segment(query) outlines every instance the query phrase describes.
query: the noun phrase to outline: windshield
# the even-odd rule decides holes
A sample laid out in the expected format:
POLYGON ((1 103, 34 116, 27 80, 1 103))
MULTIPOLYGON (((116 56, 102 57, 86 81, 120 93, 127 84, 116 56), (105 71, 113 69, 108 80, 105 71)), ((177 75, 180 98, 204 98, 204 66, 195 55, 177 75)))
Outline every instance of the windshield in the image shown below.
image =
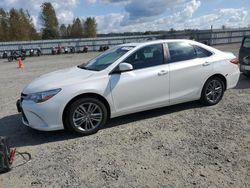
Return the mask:
POLYGON ((121 57, 129 51, 135 47, 131 46, 122 46, 124 47, 118 46, 120 47, 115 47, 103 53, 95 58, 91 60, 86 64, 83 64, 77 67, 84 69, 96 71, 101 71, 105 69, 112 64, 121 57))

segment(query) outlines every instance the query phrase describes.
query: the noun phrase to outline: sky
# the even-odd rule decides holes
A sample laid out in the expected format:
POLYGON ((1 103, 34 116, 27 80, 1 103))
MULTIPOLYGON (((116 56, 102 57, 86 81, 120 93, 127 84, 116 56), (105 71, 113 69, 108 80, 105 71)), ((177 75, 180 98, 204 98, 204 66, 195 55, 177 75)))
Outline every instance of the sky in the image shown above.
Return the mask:
POLYGON ((11 8, 21 8, 29 10, 36 28, 41 28, 41 25, 39 21, 40 5, 44 2, 51 2, 55 9, 60 23, 70 24, 75 17, 78 17, 84 19, 89 16, 95 17, 98 25, 98 33, 123 32, 138 32, 164 30, 168 30, 172 28, 177 30, 186 29, 207 29, 213 26, 213 28, 221 28, 223 25, 234 28, 250 26, 250 0, 0 0, 0 7, 8 10, 11 8))

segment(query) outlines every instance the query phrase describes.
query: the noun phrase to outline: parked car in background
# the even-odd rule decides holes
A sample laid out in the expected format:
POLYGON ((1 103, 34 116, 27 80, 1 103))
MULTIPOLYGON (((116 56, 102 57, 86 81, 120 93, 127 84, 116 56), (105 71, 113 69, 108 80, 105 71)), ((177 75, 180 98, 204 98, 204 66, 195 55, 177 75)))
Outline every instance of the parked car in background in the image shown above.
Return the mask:
POLYGON ((239 53, 240 70, 242 71, 245 76, 250 77, 250 36, 248 37, 244 37, 243 39, 239 53))
POLYGON ((232 53, 223 52, 203 44, 194 41, 186 40, 160 40, 143 43, 133 43, 121 45, 111 48, 87 63, 69 69, 61 70, 41 76, 30 84, 22 91, 21 98, 17 103, 17 108, 22 114, 24 124, 35 129, 47 131, 58 130, 66 128, 83 135, 88 135, 96 132, 103 127, 108 119, 128 114, 190 101, 199 100, 205 105, 214 105, 220 102, 225 91, 236 86, 240 75, 238 61, 232 53))

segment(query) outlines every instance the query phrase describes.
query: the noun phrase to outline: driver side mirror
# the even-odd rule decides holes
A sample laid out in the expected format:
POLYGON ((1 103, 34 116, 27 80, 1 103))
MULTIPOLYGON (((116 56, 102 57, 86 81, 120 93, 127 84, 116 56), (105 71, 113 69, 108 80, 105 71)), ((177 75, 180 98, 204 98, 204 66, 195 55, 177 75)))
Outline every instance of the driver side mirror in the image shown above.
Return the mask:
POLYGON ((133 70, 133 66, 131 64, 124 62, 122 63, 120 63, 118 67, 118 71, 121 72, 125 72, 133 70))
POLYGON ((126 72, 134 70, 133 69, 133 65, 132 65, 129 63, 123 62, 121 63, 117 66, 115 70, 114 70, 109 74, 121 74, 122 72, 126 72))

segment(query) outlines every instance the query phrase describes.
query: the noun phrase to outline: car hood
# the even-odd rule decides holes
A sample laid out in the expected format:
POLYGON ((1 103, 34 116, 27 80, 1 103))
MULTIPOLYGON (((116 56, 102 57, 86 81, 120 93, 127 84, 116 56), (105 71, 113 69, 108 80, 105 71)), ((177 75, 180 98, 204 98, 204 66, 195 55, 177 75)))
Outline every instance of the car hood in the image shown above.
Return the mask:
POLYGON ((61 88, 62 87, 67 85, 71 85, 76 83, 81 82, 92 76, 95 73, 92 71, 81 69, 77 67, 73 67, 73 68, 64 69, 43 75, 36 79, 27 86, 23 91, 24 94, 26 94, 44 91, 61 88))

